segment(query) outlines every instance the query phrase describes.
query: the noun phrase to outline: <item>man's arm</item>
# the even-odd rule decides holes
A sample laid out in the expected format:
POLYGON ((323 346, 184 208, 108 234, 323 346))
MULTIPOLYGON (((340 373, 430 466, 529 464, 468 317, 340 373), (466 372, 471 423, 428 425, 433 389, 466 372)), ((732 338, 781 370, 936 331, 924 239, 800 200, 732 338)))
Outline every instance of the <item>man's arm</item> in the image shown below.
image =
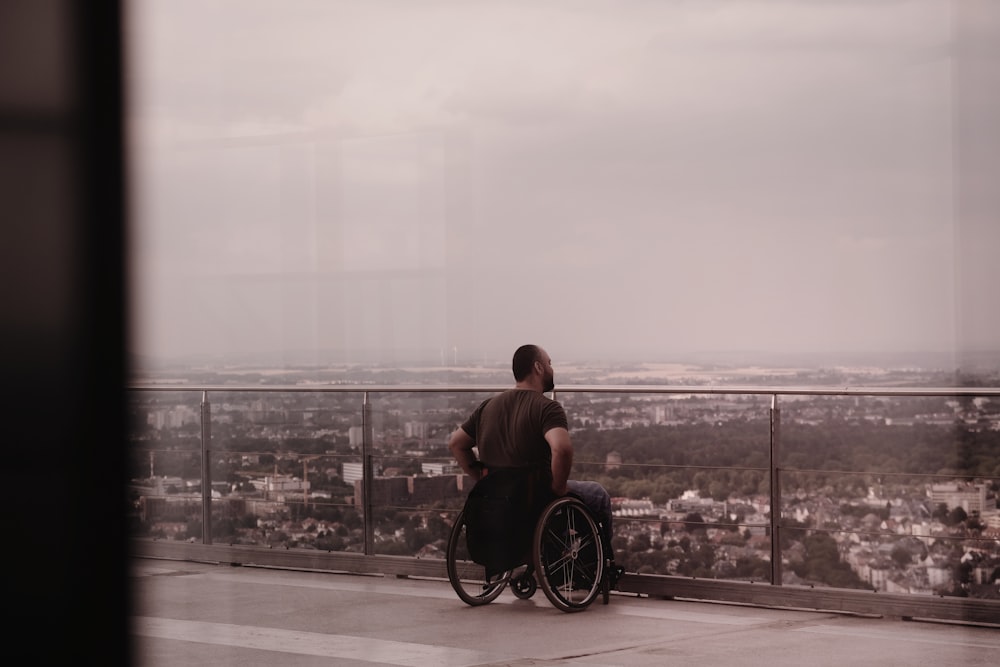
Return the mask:
POLYGON ((449 438, 448 447, 459 465, 465 473, 477 481, 481 478, 482 472, 482 467, 478 463, 475 453, 472 451, 477 443, 460 427, 453 432, 449 438))
POLYGON ((552 454, 552 491, 559 496, 564 496, 568 492, 567 484, 573 460, 573 449, 567 428, 557 427, 547 431, 544 436, 550 447, 552 454))

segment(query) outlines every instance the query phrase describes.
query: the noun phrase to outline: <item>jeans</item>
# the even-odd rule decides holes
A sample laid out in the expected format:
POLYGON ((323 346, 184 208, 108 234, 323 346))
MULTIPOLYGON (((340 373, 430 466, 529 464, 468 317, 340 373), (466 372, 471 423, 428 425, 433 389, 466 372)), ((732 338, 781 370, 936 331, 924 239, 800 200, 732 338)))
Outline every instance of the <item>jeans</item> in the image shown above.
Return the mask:
POLYGON ((579 497, 590 510, 602 525, 604 547, 607 558, 614 559, 613 549, 611 545, 612 529, 612 513, 611 500, 609 495, 602 485, 596 482, 588 481, 567 480, 567 486, 569 492, 579 497))

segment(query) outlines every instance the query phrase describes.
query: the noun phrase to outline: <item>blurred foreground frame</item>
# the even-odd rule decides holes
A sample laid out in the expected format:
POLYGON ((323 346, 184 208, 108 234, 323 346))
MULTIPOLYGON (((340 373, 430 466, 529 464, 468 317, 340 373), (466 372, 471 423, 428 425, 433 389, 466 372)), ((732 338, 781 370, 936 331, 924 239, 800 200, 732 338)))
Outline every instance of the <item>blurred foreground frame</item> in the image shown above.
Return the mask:
POLYGON ((7 576, 17 623, 27 631, 57 632, 57 640, 32 643, 32 661, 57 664, 64 655, 101 657, 103 662, 128 663, 127 567, 121 480, 124 429, 122 393, 126 328, 124 259, 126 194, 123 131, 122 3, 112 0, 8 0, 0 4, 0 200, 4 240, 0 247, 3 267, 3 373, 8 386, 5 462, 9 503, 18 507, 6 513, 11 546, 28 551, 14 559, 7 576), (98 628, 83 620, 99 609, 102 618, 98 628))

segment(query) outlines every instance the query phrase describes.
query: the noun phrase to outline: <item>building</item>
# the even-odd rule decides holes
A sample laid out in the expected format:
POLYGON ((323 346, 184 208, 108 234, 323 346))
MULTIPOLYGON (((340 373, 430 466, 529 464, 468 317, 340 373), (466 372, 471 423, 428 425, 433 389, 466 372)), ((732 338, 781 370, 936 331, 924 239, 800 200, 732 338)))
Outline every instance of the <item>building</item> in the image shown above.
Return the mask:
MULTIPOLYGON (((467 494, 473 483, 471 478, 460 473, 455 475, 421 476, 377 477, 372 480, 372 501, 374 505, 416 506, 439 503, 454 498, 460 498, 467 494)), ((355 503, 360 504, 364 491, 362 478, 353 482, 355 503)))
POLYGON ((933 508, 935 508, 942 504, 951 509, 962 507, 968 516, 974 515, 981 516, 986 509, 986 486, 982 484, 976 484, 956 482, 952 482, 944 484, 933 484, 927 491, 933 508))
POLYGON ((421 462, 421 471, 426 475, 433 476, 462 474, 460 469, 455 463, 427 462, 421 462))
POLYGON ((411 421, 404 424, 404 437, 408 439, 418 439, 422 440, 426 439, 428 431, 428 424, 424 422, 415 422, 411 421))
MULTIPOLYGON (((408 478, 404 477, 378 477, 372 480, 372 503, 376 506, 394 506, 405 505, 409 500, 410 496, 408 478)), ((360 505, 364 492, 362 479, 358 479, 353 482, 355 504, 360 505)))
POLYGON ((298 492, 307 492, 310 486, 309 482, 299 478, 286 475, 278 475, 274 476, 266 476, 264 479, 264 490, 269 494, 275 493, 298 492))
POLYGON ((147 423, 157 430, 178 428, 190 424, 196 424, 200 422, 200 412, 188 406, 178 406, 171 409, 153 410, 147 416, 147 423))
POLYGON ((428 477, 411 476, 407 478, 408 482, 409 502, 419 505, 423 505, 445 501, 446 499, 459 497, 460 493, 458 483, 460 475, 444 475, 428 477))
MULTIPOLYGON (((344 462, 342 465, 342 472, 341 476, 344 482, 349 485, 353 485, 357 481, 362 480, 364 476, 364 466, 362 462, 344 462)), ((381 467, 377 464, 373 464, 373 475, 376 476, 382 474, 381 467)))

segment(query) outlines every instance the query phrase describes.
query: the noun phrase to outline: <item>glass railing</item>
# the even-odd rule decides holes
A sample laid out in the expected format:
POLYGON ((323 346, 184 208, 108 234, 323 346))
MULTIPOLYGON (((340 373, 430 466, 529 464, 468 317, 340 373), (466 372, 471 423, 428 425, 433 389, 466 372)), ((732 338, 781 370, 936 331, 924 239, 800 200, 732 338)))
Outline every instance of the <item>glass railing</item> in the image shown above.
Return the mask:
MULTIPOLYGON (((555 395, 567 408, 576 453, 572 478, 599 480, 613 496, 616 562, 641 575, 874 591, 940 597, 996 598, 1000 576, 1000 389, 968 388, 915 389, 622 386, 561 386, 555 395)), ((447 436, 483 400, 503 387, 361 385, 343 386, 189 386, 133 385, 129 391, 129 509, 134 539, 441 560, 450 525, 471 485, 447 452, 447 436)))

